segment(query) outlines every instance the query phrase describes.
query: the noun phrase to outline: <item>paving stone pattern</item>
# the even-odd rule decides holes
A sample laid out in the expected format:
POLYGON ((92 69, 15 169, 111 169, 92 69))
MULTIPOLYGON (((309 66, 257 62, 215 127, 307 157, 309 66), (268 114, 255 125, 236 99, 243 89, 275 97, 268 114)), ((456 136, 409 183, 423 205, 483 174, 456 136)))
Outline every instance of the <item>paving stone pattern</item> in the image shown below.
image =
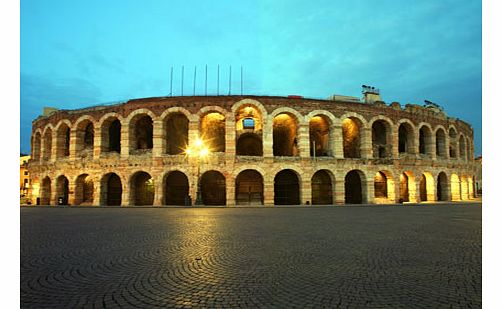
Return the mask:
POLYGON ((409 206, 257 208, 21 208, 21 308, 205 308, 481 308, 481 207, 477 205, 457 205, 425 206, 409 206))

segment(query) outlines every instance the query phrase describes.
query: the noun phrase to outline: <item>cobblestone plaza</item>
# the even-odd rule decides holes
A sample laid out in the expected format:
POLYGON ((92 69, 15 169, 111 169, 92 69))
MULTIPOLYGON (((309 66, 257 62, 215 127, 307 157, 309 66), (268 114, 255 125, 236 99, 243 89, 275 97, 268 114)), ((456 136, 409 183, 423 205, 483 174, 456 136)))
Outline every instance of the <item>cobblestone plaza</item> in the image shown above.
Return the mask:
POLYGON ((28 208, 21 208, 21 308, 154 308, 158 307, 195 308, 211 307, 230 308, 481 308, 481 208, 479 204, 423 205, 415 206, 303 207, 247 208, 28 208))

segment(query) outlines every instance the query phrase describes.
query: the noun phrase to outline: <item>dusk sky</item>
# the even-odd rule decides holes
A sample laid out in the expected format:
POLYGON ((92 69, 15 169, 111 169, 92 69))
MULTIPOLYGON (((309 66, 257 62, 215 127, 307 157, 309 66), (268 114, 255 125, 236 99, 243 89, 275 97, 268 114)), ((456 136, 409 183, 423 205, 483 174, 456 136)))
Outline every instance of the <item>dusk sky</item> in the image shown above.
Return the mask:
POLYGON ((481 49, 482 35, 481 0, 351 1, 174 1, 151 0, 139 1, 21 0, 21 63, 20 72, 21 152, 28 153, 30 149, 31 122, 40 115, 44 106, 73 109, 136 98, 168 95, 170 90, 170 69, 174 65, 173 94, 180 95, 180 66, 185 65, 185 95, 193 94, 193 69, 197 66, 196 94, 204 94, 204 65, 208 65, 208 94, 216 94, 216 67, 220 64, 220 94, 228 94, 228 67, 232 64, 232 94, 240 94, 240 65, 244 72, 244 95, 301 95, 314 98, 326 98, 333 94, 361 96, 361 84, 371 85, 381 89, 382 99, 388 104, 392 102, 423 104, 424 99, 440 104, 450 117, 457 117, 471 124, 475 132, 475 155, 481 155, 482 69, 481 49))

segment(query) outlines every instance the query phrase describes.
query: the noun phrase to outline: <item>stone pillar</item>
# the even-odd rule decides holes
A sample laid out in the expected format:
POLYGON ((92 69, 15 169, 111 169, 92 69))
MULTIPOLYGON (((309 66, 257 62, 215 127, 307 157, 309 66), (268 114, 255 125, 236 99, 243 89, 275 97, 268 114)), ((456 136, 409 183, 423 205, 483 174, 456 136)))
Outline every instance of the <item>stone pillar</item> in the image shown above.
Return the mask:
POLYGON ((54 206, 57 205, 57 197, 58 193, 57 186, 57 179, 54 179, 51 183, 50 203, 49 204, 54 206))
POLYGON ((360 133, 361 141, 361 158, 373 158, 372 147, 371 128, 362 128, 360 133))
POLYGON ((233 178, 232 178, 230 174, 226 174, 228 175, 225 175, 226 183, 226 206, 227 206, 231 207, 236 205, 235 196, 235 182, 233 178))
POLYGON ((70 131, 70 135, 69 154, 69 159, 73 162, 76 158, 78 148, 77 141, 78 143, 77 136, 77 130, 75 129, 71 129, 70 131))
POLYGON ((449 160, 450 158, 450 154, 449 150, 450 142, 449 134, 447 132, 445 135, 445 159, 449 160))
POLYGON ((309 128, 308 124, 303 123, 299 125, 297 135, 297 145, 299 149, 299 156, 303 158, 309 158, 310 156, 310 151, 309 142, 310 144, 309 135, 309 128))
POLYGON ((265 176, 264 179, 264 205, 267 206, 274 206, 274 178, 270 179, 270 177, 265 176))
MULTIPOLYGON (((263 125, 264 130, 263 131, 263 156, 266 157, 273 157, 273 119, 269 115, 267 120, 263 125)), ((272 205, 273 203, 273 198, 272 200, 272 205)))
POLYGON ((105 204, 105 201, 102 200, 101 184, 100 179, 96 179, 98 180, 93 180, 93 190, 94 188, 93 196, 93 200, 92 205, 95 206, 100 206, 105 204))
MULTIPOLYGON (((127 121, 121 128, 121 139, 120 144, 121 146, 120 155, 122 159, 127 159, 129 156, 129 152, 130 144, 129 146, 130 141, 129 134, 133 132, 129 132, 129 124, 127 121)), ((121 202, 124 203, 124 202, 125 201, 121 202)))
MULTIPOLYGON (((225 124, 225 154, 226 160, 229 164, 233 164, 234 160, 235 160, 236 150, 236 128, 235 119, 231 118, 232 119, 226 119, 225 124)), ((228 204, 228 200, 227 198, 227 202, 228 204)))
POLYGON ((343 159, 344 155, 343 154, 343 132, 341 124, 336 126, 331 126, 330 128, 330 132, 333 132, 333 137, 330 139, 332 143, 331 148, 331 154, 334 158, 339 159, 343 159))
POLYGON ((433 160, 437 160, 436 145, 436 135, 433 133, 431 133, 431 137, 428 142, 427 140, 426 143, 426 150, 429 149, 430 151, 431 159, 433 160), (429 144, 428 147, 430 148, 427 148, 427 144, 429 144))
POLYGON ((362 191, 362 203, 366 203, 370 204, 374 203, 374 181, 373 177, 368 177, 371 175, 366 175, 366 179, 365 181, 363 180, 361 185, 363 186, 362 191))
POLYGON ((93 155, 93 156, 95 159, 99 158, 101 154, 102 140, 102 132, 101 127, 95 127, 94 136, 93 155))
POLYGON ((345 180, 343 176, 341 177, 337 177, 335 181, 334 198, 334 202, 337 204, 342 205, 340 204, 345 204, 345 180))
POLYGON ((56 131, 52 133, 51 151, 51 157, 49 161, 50 162, 55 162, 57 159, 57 148, 58 144, 57 142, 58 140, 57 135, 57 131, 56 131))
POLYGON ((399 129, 399 125, 398 125, 392 130, 391 139, 392 149, 391 153, 392 158, 398 158, 399 156, 399 133, 398 127, 399 129))
POLYGON ((197 138, 199 138, 199 119, 196 115, 192 115, 189 119, 188 130, 188 145, 194 145, 197 138))
POLYGON ((397 198, 395 188, 396 190, 395 181, 396 183, 395 179, 389 180, 389 178, 387 178, 387 197, 388 201, 392 203, 396 203, 397 202, 397 198))
POLYGON ((306 177, 305 177, 301 179, 300 190, 300 203, 303 205, 307 205, 307 200, 309 203, 309 205, 312 205, 312 194, 311 179, 306 177))
POLYGON ((73 181, 69 179, 68 180, 68 205, 70 205, 74 206, 75 204, 75 195, 76 183, 73 181))
POLYGON ((164 152, 165 154, 165 140, 163 130, 163 125, 162 120, 158 119, 157 119, 153 121, 153 140, 152 157, 161 157, 164 152))
MULTIPOLYGON (((121 206, 123 207, 132 206, 129 204, 130 196, 130 190, 128 180, 124 179, 124 181, 122 181, 122 189, 121 206)), ((122 149, 121 150, 122 152, 122 149)))
POLYGON ((419 155, 419 130, 415 130, 414 133, 413 135, 412 133, 413 139, 410 151, 411 154, 417 156, 419 155))
POLYGON ((408 178, 408 186, 409 198, 409 202, 411 202, 415 203, 419 202, 419 194, 420 190, 419 183, 420 183, 419 178, 414 176, 413 178, 415 179, 411 180, 411 177, 408 178))

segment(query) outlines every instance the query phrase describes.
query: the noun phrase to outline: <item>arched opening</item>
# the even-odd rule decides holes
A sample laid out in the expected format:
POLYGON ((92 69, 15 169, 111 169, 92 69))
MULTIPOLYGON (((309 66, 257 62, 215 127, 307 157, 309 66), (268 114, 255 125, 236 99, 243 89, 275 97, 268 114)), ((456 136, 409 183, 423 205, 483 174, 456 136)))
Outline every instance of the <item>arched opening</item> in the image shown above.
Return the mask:
POLYGON ((94 137, 94 127, 93 123, 89 120, 85 120, 81 122, 77 125, 76 138, 76 152, 79 156, 84 157, 93 157, 94 137))
POLYGON ((325 170, 319 170, 313 175, 311 180, 312 194, 312 205, 333 205, 333 191, 332 180, 330 174, 325 170))
POLYGON ((94 201, 94 184, 91 178, 88 174, 83 174, 78 176, 76 180, 75 191, 75 205, 91 205, 94 201))
POLYGON ((150 152, 153 147, 153 122, 152 118, 148 115, 138 115, 133 118, 130 123, 129 129, 130 135, 130 149, 133 154, 140 154, 150 152))
POLYGON ((186 116, 182 113, 173 113, 168 116, 164 123, 165 128, 166 146, 165 150, 167 154, 174 155, 182 154, 186 148, 188 144, 188 135, 189 121, 186 116))
POLYGON ((246 104, 240 107, 236 113, 236 154, 243 156, 263 156, 262 129, 263 124, 261 112, 255 106, 246 104))
POLYGON ((444 172, 440 172, 438 175, 437 182, 437 200, 440 201, 447 201, 448 199, 448 182, 446 174, 444 172))
POLYGON ((409 202, 410 200, 410 178, 406 173, 402 173, 400 176, 400 202, 409 202))
POLYGON ((42 181, 41 187, 40 198, 40 205, 50 205, 51 193, 51 181, 49 177, 45 177, 42 181))
POLYGON ((398 149, 399 153, 413 153, 414 143, 414 136, 413 127, 408 123, 401 123, 398 130, 398 149))
POLYGON ((360 204, 363 202, 362 181, 361 177, 363 177, 362 171, 357 170, 352 170, 346 174, 344 186, 345 186, 345 204, 360 204))
POLYGON ((467 178, 464 174, 462 177, 461 175, 461 199, 464 200, 468 200, 469 198, 469 186, 467 178))
POLYGON ((217 171, 206 171, 202 176, 200 180, 201 182, 201 188, 202 200, 204 205, 226 205, 226 186, 225 179, 224 175, 217 171))
POLYGON ((217 112, 210 112, 200 119, 200 127, 202 139, 206 141, 211 152, 225 152, 225 116, 217 112))
POLYGON ((381 171, 380 171, 376 173, 374 180, 374 197, 377 198, 388 198, 388 191, 387 178, 385 174, 381 171))
POLYGON ((253 133, 244 133, 239 136, 237 141, 236 150, 236 155, 249 156, 263 156, 262 144, 262 140, 257 134, 253 133))
POLYGON ((70 136, 70 128, 64 123, 60 125, 60 126, 56 133, 56 158, 62 158, 67 157, 69 156, 70 136))
POLYGON ((56 185, 56 201, 59 206, 59 204, 64 205, 68 205, 69 187, 69 182, 67 178, 63 175, 62 175, 57 178, 56 185))
POLYGON ((436 153, 437 157, 445 158, 446 156, 446 135, 443 129, 441 128, 439 128, 436 132, 436 153))
POLYGON ((419 153, 422 154, 431 154, 432 137, 431 130, 425 125, 420 128, 419 133, 419 153))
POLYGON ((375 120, 372 125, 372 146, 373 154, 374 158, 384 158, 391 157, 392 155, 391 131, 390 125, 387 121, 383 120, 375 120))
POLYGON ((245 170, 240 172, 236 179, 235 188, 235 196, 236 204, 240 205, 244 205, 263 204, 263 179, 262 175, 258 172, 254 170, 245 170))
POLYGON ((466 146, 465 139, 463 135, 460 135, 459 140, 459 151, 460 157, 462 160, 466 160, 466 146))
POLYGON ((52 146, 52 129, 48 128, 44 134, 43 141, 43 145, 42 154, 43 160, 47 161, 51 160, 52 146))
POLYGON ((33 139, 32 154, 32 158, 34 161, 38 161, 40 160, 41 144, 41 134, 38 132, 37 131, 34 135, 33 139))
POLYGON ((183 173, 179 171, 173 171, 164 176, 164 205, 185 205, 186 202, 189 196, 189 182, 187 176, 183 173))
POLYGON ((274 118, 273 123, 273 156, 298 156, 299 154, 297 135, 297 122, 296 118, 291 115, 287 113, 281 113, 274 118))
POLYGON ((101 181, 101 199, 104 204, 108 206, 120 206, 122 202, 122 186, 120 178, 117 174, 113 173, 109 173, 104 176, 101 181))
POLYGON ((316 157, 329 155, 329 148, 330 140, 329 142, 330 130, 330 125, 328 121, 325 116, 315 116, 311 118, 309 124, 309 128, 310 150, 310 156, 316 156, 316 157))
POLYGON ((106 120, 103 123, 101 131, 102 142, 101 147, 102 145, 102 152, 106 153, 107 152, 113 152, 120 153, 121 149, 121 125, 120 120, 114 117, 111 117, 106 120))
POLYGON ((344 158, 360 158, 361 156, 360 148, 361 144, 361 137, 360 133, 362 126, 362 124, 360 120, 354 117, 343 119, 342 124, 343 148, 344 158))
POLYGON ((130 188, 130 205, 135 205, 139 206, 148 205, 153 205, 154 197, 155 192, 153 179, 148 173, 141 171, 142 172, 137 172, 131 177, 130 188))
POLYGON ((426 201, 428 200, 427 193, 427 180, 425 175, 423 173, 420 178, 419 189, 420 202, 421 201, 426 201))
POLYGON ((300 191, 299 180, 297 174, 292 170, 287 169, 281 171, 277 173, 274 179, 274 205, 300 205, 300 191))
POLYGON ((450 143, 449 148, 449 154, 450 158, 457 158, 457 135, 456 131, 452 128, 450 128, 449 131, 449 139, 450 143))
POLYGON ((460 196, 461 189, 460 188, 460 180, 457 174, 452 174, 450 179, 451 191, 451 197, 452 201, 459 201, 461 197, 460 196))

